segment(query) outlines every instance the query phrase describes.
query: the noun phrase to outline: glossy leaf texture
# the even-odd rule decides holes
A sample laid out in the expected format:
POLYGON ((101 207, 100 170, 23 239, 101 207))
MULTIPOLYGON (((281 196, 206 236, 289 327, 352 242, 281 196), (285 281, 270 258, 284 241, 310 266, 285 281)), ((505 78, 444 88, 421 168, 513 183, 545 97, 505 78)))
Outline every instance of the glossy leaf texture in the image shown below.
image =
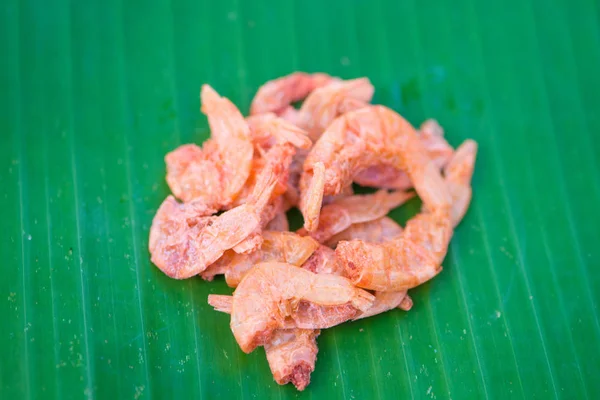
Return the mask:
MULTIPOLYGON (((124 1, 6 0, 0 6, 0 252, 3 274, 0 285, 0 399, 68 398, 325 398, 329 399, 402 398, 587 398, 600 399, 600 330, 598 306, 600 297, 600 33, 598 1, 583 0, 331 1, 202 1, 190 0, 124 1), (320 350, 311 385, 302 394, 273 382, 262 349, 246 356, 238 348, 229 329, 228 316, 214 312, 206 303, 208 293, 230 293, 223 280, 207 283, 199 279, 172 281, 151 265, 147 248, 148 232, 154 212, 168 194, 163 156, 181 143, 201 143, 208 135, 207 121, 199 111, 199 87, 207 82, 246 112, 254 92, 262 82, 297 70, 326 72, 346 78, 368 76, 377 88, 374 101, 394 108, 416 125, 430 117, 440 120, 452 145, 472 137, 480 143, 472 207, 456 232, 440 277, 412 291, 415 306, 409 313, 398 311, 324 331, 318 339, 320 350)), ((391 214, 402 222, 419 209, 416 201, 391 214)))

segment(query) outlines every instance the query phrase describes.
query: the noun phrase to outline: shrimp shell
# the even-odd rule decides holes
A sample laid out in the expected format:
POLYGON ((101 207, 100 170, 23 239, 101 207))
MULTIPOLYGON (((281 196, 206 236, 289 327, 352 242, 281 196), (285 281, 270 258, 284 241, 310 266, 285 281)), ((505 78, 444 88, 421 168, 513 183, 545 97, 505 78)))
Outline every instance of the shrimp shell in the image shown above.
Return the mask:
POLYGON ((383 217, 376 220, 354 224, 345 230, 335 235, 325 242, 326 245, 334 248, 342 240, 348 241, 349 240, 359 239, 367 242, 378 243, 391 239, 401 234, 403 230, 402 227, 389 217, 383 217))
POLYGON ((210 280, 217 274, 224 274, 227 284, 231 287, 237 287, 246 273, 255 265, 264 262, 282 262, 297 266, 302 265, 320 245, 310 237, 302 237, 292 232, 278 232, 262 231, 263 242, 262 246, 257 250, 249 254, 237 254, 231 251, 226 252, 222 258, 208 268, 201 274, 204 279, 210 280))
MULTIPOLYGON (((299 302, 304 301, 318 305, 331 306, 348 304, 357 309, 363 311, 369 308, 374 299, 371 294, 355 287, 345 278, 331 275, 318 275, 285 263, 262 263, 251 269, 242 280, 233 295, 233 300, 231 318, 231 329, 242 351, 249 353, 258 346, 269 342, 273 336, 273 332, 284 327, 286 319, 299 302)), ((326 328, 331 325, 310 327, 314 329, 326 328)))
POLYGON ((318 227, 318 216, 323 195, 337 194, 352 183, 354 176, 366 168, 383 163, 391 165, 398 169, 406 170, 424 204, 431 209, 447 209, 450 204, 450 196, 439 171, 430 159, 414 128, 398 114, 384 106, 369 106, 345 114, 335 120, 314 145, 305 161, 300 185, 301 193, 300 205, 305 221, 305 228, 310 232, 318 227), (323 186, 323 194, 319 193, 319 188, 323 186))
POLYGON ((291 74, 268 82, 260 87, 252 101, 249 114, 254 115, 272 112, 278 114, 285 110, 288 106, 295 102, 302 100, 317 88, 327 85, 338 80, 326 74, 320 73, 310 74, 302 72, 295 72, 291 74))
MULTIPOLYGON (((391 165, 379 164, 367 168, 356 175, 354 181, 359 184, 365 186, 389 189, 407 190, 413 187, 412 183, 406 172, 395 168, 391 165)), ((440 168, 444 167, 453 155, 453 149, 443 137, 444 131, 437 121, 430 119, 422 124, 419 131, 417 132, 432 162, 440 168)))
POLYGON ((265 344, 265 351, 270 368, 274 378, 278 384, 283 385, 290 382, 300 391, 304 390, 310 382, 310 375, 314 370, 318 351, 316 340, 320 333, 320 330, 295 329, 277 330, 271 340, 265 344))
MULTIPOLYGON (((375 243, 382 243, 391 239, 402 233, 402 228, 396 223, 388 217, 384 217, 378 220, 372 221, 359 224, 355 224, 350 228, 345 231, 346 240, 360 239, 375 243)), ((360 319, 375 315, 397 308, 407 311, 412 307, 412 300, 408 295, 406 290, 396 292, 392 291, 388 292, 375 292, 375 301, 369 309, 357 315, 354 320, 360 319)), ((339 262, 336 262, 338 268, 343 264, 339 262)))
POLYGON ((263 172, 249 202, 225 212, 219 216, 205 216, 212 210, 201 207, 199 213, 195 203, 178 204, 172 196, 167 197, 155 215, 150 231, 149 248, 152 262, 168 276, 178 279, 184 279, 200 273, 222 256, 225 251, 235 247, 249 238, 254 238, 261 230, 261 214, 268 204, 275 186, 277 178, 271 169, 267 167, 263 172))
POLYGON ((203 203, 208 207, 219 209, 226 202, 223 196, 225 183, 222 178, 220 169, 218 165, 219 156, 216 144, 213 140, 208 139, 201 148, 194 144, 183 145, 165 155, 165 161, 167 169, 166 181, 175 197, 185 202, 195 201, 203 203))
POLYGON ((309 132, 311 140, 316 141, 324 131, 336 117, 346 112, 366 106, 372 99, 375 89, 368 78, 359 78, 350 80, 332 83, 328 85, 314 90, 307 98, 300 110, 300 125, 309 132))
MULTIPOLYGON (((320 329, 335 326, 357 317, 361 312, 351 304, 335 305, 336 306, 317 305, 307 301, 300 301, 289 311, 289 315, 285 320, 279 330, 286 329, 320 329)), ((208 296, 208 304, 212 306, 216 311, 231 314, 233 306, 233 296, 212 294, 208 296)), ((372 308, 370 307, 362 313, 367 313, 372 308)))
POLYGON ((357 315, 354 320, 362 319, 376 315, 396 308, 400 308, 406 311, 410 310, 412 307, 412 300, 408 295, 406 291, 399 291, 395 292, 375 292, 375 300, 372 306, 367 310, 357 315))
POLYGON ((389 192, 385 190, 381 190, 373 194, 361 195, 355 195, 341 198, 323 207, 320 212, 319 220, 317 229, 311 232, 301 229, 298 234, 305 235, 309 235, 320 243, 324 243, 335 235, 347 229, 353 225, 378 219, 384 217, 388 212, 404 203, 408 200, 414 197, 414 193, 410 193, 398 191, 394 192, 389 192))
POLYGON ((445 178, 452 200, 451 209, 431 211, 425 204, 423 211, 408 222, 406 228, 398 238, 381 244, 369 243, 358 240, 340 242, 336 249, 336 256, 344 266, 346 274, 356 286, 381 291, 399 291, 409 289, 430 279, 442 270, 441 264, 446 254, 453 230, 463 216, 471 198, 471 190, 470 186, 477 150, 475 141, 467 140, 459 147, 445 170, 445 178))

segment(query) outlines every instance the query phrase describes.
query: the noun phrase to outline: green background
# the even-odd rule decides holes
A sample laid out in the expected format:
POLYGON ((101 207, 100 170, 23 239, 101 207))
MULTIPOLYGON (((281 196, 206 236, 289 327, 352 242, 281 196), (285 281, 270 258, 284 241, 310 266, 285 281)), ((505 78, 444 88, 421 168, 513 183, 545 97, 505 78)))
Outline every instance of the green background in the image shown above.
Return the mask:
MULTIPOLYGON (((152 1, 22 1, 4 0, 0 6, 0 254, 0 398, 307 398, 355 399, 377 398, 600 398, 600 331, 598 307, 600 287, 600 4, 590 0, 430 1, 201 1, 194 0, 152 1), (208 135, 206 118, 199 113, 199 86, 207 82, 246 111, 256 89, 264 81, 297 70, 326 72, 346 78, 368 76, 376 86, 375 102, 392 107, 417 125, 428 116, 440 120, 453 146, 470 137, 480 142, 472 207, 455 233, 441 276, 412 292, 416 306, 408 313, 397 311, 325 331, 319 339, 320 353, 310 387, 302 394, 273 382, 262 349, 245 356, 230 334, 227 315, 216 313, 205 303, 208 293, 230 293, 224 282, 172 281, 150 264, 147 248, 148 231, 154 212, 168 193, 163 156, 181 143, 202 142, 208 135)), ((415 201, 392 215, 403 220, 418 209, 415 201)))

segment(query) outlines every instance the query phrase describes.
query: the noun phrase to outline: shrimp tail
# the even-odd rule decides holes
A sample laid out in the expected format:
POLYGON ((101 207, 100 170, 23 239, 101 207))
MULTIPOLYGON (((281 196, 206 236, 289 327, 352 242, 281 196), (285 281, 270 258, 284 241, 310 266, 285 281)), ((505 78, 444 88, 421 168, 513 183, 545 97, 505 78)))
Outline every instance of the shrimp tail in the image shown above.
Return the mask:
POLYGON ((267 164, 260 174, 258 180, 252 193, 249 203, 252 203, 257 211, 261 213, 264 208, 268 205, 279 178, 275 172, 273 166, 269 164, 267 164))
POLYGON ((316 162, 313 168, 313 173, 305 193, 301 198, 300 207, 304 220, 304 228, 309 232, 313 231, 318 227, 320 211, 323 199, 325 180, 325 165, 321 162, 316 162))
POLYGON ((444 167, 445 180, 452 199, 451 214, 452 226, 458 225, 464 216, 470 203, 472 195, 471 183, 478 146, 476 142, 472 140, 466 140, 458 147, 449 163, 444 167))
POLYGON ((356 295, 352 298, 351 302, 353 306, 363 312, 369 309, 372 305, 374 301, 374 297, 368 292, 364 290, 356 288, 356 295))
POLYGON ((385 196, 382 196, 382 207, 385 207, 387 209, 392 209, 397 208, 416 196, 416 192, 410 192, 397 190, 390 192, 385 191, 385 196))
POLYGON ((212 294, 208 296, 208 304, 210 305, 217 311, 229 314, 231 314, 232 308, 233 297, 226 295, 218 295, 212 294))
POLYGON ((202 84, 201 89, 200 96, 202 100, 201 111, 205 113, 207 112, 207 104, 211 104, 211 100, 213 102, 220 100, 221 98, 215 90, 211 86, 207 84, 202 84))
POLYGON ((372 99, 375 89, 369 78, 364 77, 354 79, 341 83, 341 85, 344 85, 344 89, 346 93, 344 100, 348 99, 352 99, 357 100, 364 105, 368 104, 372 99))
POLYGON ((407 294, 398 306, 397 308, 401 309, 405 311, 409 311, 413 306, 413 301, 411 297, 407 294))
POLYGON ((277 133, 280 139, 286 142, 290 143, 295 147, 302 149, 309 150, 312 146, 312 142, 308 135, 306 131, 298 127, 291 123, 280 118, 278 122, 278 129, 277 133))

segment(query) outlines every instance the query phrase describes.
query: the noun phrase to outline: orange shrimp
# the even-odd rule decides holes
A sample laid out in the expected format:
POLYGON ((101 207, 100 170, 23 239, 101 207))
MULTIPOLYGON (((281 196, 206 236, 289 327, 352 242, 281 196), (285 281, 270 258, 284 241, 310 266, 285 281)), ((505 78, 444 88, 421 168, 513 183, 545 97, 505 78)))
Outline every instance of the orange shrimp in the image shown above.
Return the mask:
POLYGON ((300 101, 310 94, 315 89, 329 84, 338 80, 326 74, 320 73, 311 74, 300 72, 296 72, 291 74, 268 82, 260 87, 252 101, 249 114, 253 115, 273 112, 279 114, 287 107, 295 102, 300 101))
MULTIPOLYGON (((278 384, 285 384, 291 381, 298 390, 303 390, 310 381, 310 375, 314 369, 318 350, 315 340, 321 330, 309 328, 314 325, 331 326, 350 320, 359 314, 356 308, 348 304, 340 306, 318 306, 301 300, 292 312, 291 320, 285 322, 286 327, 274 331, 270 339, 264 345, 265 350, 270 368, 275 379, 278 384), (306 328, 299 328, 295 325, 310 326, 306 328)), ((208 302, 217 311, 231 314, 233 297, 224 295, 209 295, 208 302)))
POLYGON ((394 192, 389 192, 385 190, 381 190, 373 194, 348 196, 334 201, 321 209, 319 216, 318 228, 311 232, 307 232, 304 228, 297 231, 301 235, 309 235, 320 243, 324 243, 335 235, 347 229, 355 224, 371 221, 384 217, 391 210, 401 205, 414 196, 414 193, 410 193, 398 191, 394 192))
POLYGON ((446 181, 452 200, 451 209, 433 210, 424 204, 424 211, 409 221, 403 233, 395 239, 381 244, 363 242, 362 240, 341 241, 336 248, 336 255, 340 263, 344 265, 346 274, 356 286, 381 291, 400 291, 412 288, 432 278, 441 271, 441 264, 446 254, 449 242, 453 233, 453 228, 463 216, 471 196, 470 183, 473 171, 477 148, 476 142, 468 140, 459 147, 445 170, 446 181))
POLYGON ((231 287, 236 287, 240 282, 246 273, 255 265, 259 263, 272 261, 283 262, 293 265, 298 266, 302 265, 311 255, 319 245, 316 241, 309 237, 302 237, 292 232, 277 232, 263 231, 262 234, 263 241, 261 247, 257 250, 249 254, 237 254, 231 251, 226 252, 218 261, 209 267, 202 273, 202 277, 207 280, 211 280, 217 274, 224 274, 227 284, 231 287))
MULTIPOLYGON (((332 327, 353 319, 362 313, 350 303, 339 305, 320 305, 301 300, 289 310, 289 314, 279 329, 322 329, 326 327, 332 327)), ((212 294, 208 296, 208 302, 216 311, 231 314, 233 305, 233 296, 212 294)), ((369 312, 371 307, 362 312, 369 312)), ((374 305, 376 301, 376 297, 374 297, 374 305)))
MULTIPOLYGON (((314 370, 318 348, 316 344, 316 338, 321 331, 317 329, 304 329, 292 327, 274 331, 270 340, 264 344, 265 351, 271 371, 276 382, 281 385, 292 382, 298 390, 303 390, 310 382, 310 375, 314 370)), ((232 296, 220 295, 209 295, 208 302, 217 311, 231 314, 232 296)), ((355 309, 343 320, 347 320, 357 314, 355 309)))
POLYGON ((316 141, 324 131, 336 117, 346 112, 361 108, 367 105, 372 99, 374 92, 374 88, 368 78, 360 78, 345 81, 335 82, 323 87, 316 89, 307 97, 300 110, 299 120, 300 126, 308 131, 311 140, 316 141))
MULTIPOLYGON (((363 107, 372 99, 374 89, 367 77, 353 80, 333 82, 326 86, 316 89, 309 95, 299 111, 290 106, 282 112, 282 117, 296 125, 308 130, 311 140, 316 141, 328 125, 340 114, 363 107)), ((299 150, 293 159, 286 196, 292 205, 298 204, 299 196, 299 184, 303 165, 308 152, 299 150)))
MULTIPOLYGON (((382 243, 395 237, 402 233, 402 228, 396 223, 388 217, 383 217, 378 220, 352 225, 352 227, 343 232, 346 236, 346 240, 361 239, 373 243, 382 243), (356 229, 357 226, 361 228, 356 229)), ((376 315, 393 309, 398 308, 408 311, 412 306, 412 300, 405 290, 397 292, 375 292, 375 301, 369 309, 357 315, 354 320, 376 315)), ((335 266, 340 269, 341 263, 336 260, 335 266)), ((330 250, 334 255, 335 259, 335 253, 330 250)))
MULTIPOLYGON (((262 263, 251 269, 242 280, 233 295, 233 301, 231 311, 231 329, 243 352, 249 353, 258 346, 269 342, 277 329, 285 328, 286 318, 290 316, 294 307, 302 301, 326 306, 349 305, 361 311, 367 310, 373 301, 373 296, 367 292, 353 286, 346 278, 330 275, 318 275, 297 267, 283 263, 262 263)), ((324 326, 310 326, 311 330, 329 327, 329 324, 324 326)))
MULTIPOLYGON (((300 301, 291 309, 282 326, 274 331, 293 329, 322 329, 325 327, 332 327, 354 319, 361 314, 370 312, 372 306, 377 304, 378 309, 383 309, 382 305, 376 301, 378 297, 374 296, 374 301, 371 306, 362 312, 351 304, 336 305, 332 306, 319 305, 306 301, 300 301)), ((231 314, 233 305, 233 296, 212 294, 208 296, 208 302, 216 311, 231 314)), ((269 343, 268 339, 263 345, 269 343)))
MULTIPOLYGON (((382 164, 369 167, 358 174, 353 180, 357 183, 364 186, 392 189, 405 190, 412 188, 412 183, 405 171, 399 170, 390 165, 382 164)), ((422 124, 419 131, 417 132, 430 158, 440 169, 445 166, 452 156, 453 152, 452 148, 443 137, 444 132, 441 126, 434 119, 429 119, 422 124)))
POLYGON ((261 216, 270 199, 276 183, 277 178, 271 169, 267 168, 263 171, 253 194, 247 203, 232 209, 218 216, 206 216, 214 211, 204 207, 193 217, 197 207, 197 203, 178 204, 172 196, 167 197, 155 215, 150 232, 149 248, 151 255, 152 262, 168 276, 178 279, 184 279, 200 273, 222 256, 226 250, 233 248, 251 237, 255 237, 261 229, 261 216))
POLYGON ((316 340, 321 330, 299 329, 277 330, 270 341, 264 345, 266 355, 271 371, 276 382, 281 385, 291 382, 300 391, 304 390, 310 382, 310 375, 315 370, 316 356, 318 351, 316 340))
POLYGON ((443 210, 449 208, 450 196, 439 171, 430 159, 413 127, 397 113, 383 106, 369 106, 345 114, 335 120, 314 145, 305 161, 300 185, 301 191, 300 205, 305 221, 305 228, 310 232, 318 227, 318 217, 323 194, 328 195, 337 194, 350 185, 357 173, 373 165, 388 164, 407 172, 417 192, 427 207, 433 210, 443 210))
POLYGON ((353 224, 345 230, 333 236, 324 243, 333 248, 342 240, 348 241, 349 240, 359 239, 367 242, 378 243, 394 238, 402 233, 402 227, 389 217, 383 217, 375 220, 361 223, 353 224))

